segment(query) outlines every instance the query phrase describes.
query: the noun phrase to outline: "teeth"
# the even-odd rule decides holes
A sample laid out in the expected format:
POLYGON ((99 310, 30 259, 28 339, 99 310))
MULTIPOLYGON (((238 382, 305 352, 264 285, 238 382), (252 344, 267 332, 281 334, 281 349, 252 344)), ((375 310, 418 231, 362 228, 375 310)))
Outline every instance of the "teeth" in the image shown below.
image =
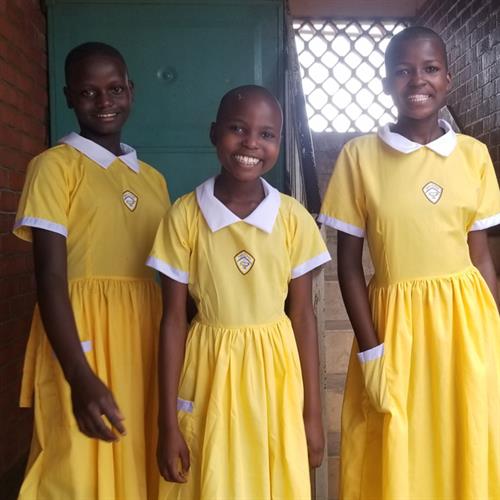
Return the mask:
POLYGON ((431 97, 428 95, 410 95, 412 96, 408 96, 407 99, 412 102, 419 103, 423 102, 429 99, 431 97))
POLYGON ((105 114, 98 114, 97 116, 100 118, 111 118, 117 115, 117 113, 107 113, 105 114))
POLYGON ((239 162, 246 165, 255 165, 261 161, 257 158, 240 155, 235 155, 235 159, 239 162))

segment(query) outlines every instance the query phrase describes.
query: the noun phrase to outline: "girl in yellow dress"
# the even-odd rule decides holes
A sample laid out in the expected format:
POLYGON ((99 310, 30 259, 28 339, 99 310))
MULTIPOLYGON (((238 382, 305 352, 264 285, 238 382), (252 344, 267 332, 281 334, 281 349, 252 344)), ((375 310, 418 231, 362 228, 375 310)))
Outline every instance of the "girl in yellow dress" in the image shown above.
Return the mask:
POLYGON ((169 204, 166 184, 160 173, 137 159, 135 150, 120 142, 121 130, 130 112, 133 89, 123 57, 115 48, 100 43, 87 43, 72 49, 66 60, 66 95, 68 106, 73 109, 80 126, 80 134, 73 133, 63 138, 58 145, 37 156, 30 164, 15 223, 15 235, 33 242, 38 301, 34 316, 25 360, 21 399, 21 406, 34 406, 34 432, 27 470, 19 499, 69 499, 73 500, 150 499, 157 495, 157 471, 154 457, 156 392, 155 387, 155 342, 161 314, 161 295, 153 273, 144 264, 157 227, 169 204))
POLYGON ((210 135, 222 167, 221 172, 175 202, 161 223, 148 264, 161 272, 164 310, 160 335, 160 431, 158 457, 161 474, 167 481, 160 484, 160 499, 197 500, 310 499, 309 465, 316 468, 322 460, 324 442, 320 406, 317 335, 311 299, 311 271, 331 259, 314 221, 296 200, 277 191, 261 177, 273 167, 278 158, 282 123, 281 109, 275 98, 261 86, 246 86, 231 90, 223 97, 210 135), (196 302, 197 314, 191 324, 187 323, 185 305, 188 292, 196 302))
POLYGON ((472 138, 454 133, 449 125, 437 118, 450 86, 445 47, 438 35, 427 28, 411 27, 394 36, 387 49, 385 91, 391 95, 398 110, 397 123, 348 143, 341 152, 327 191, 319 220, 338 229, 339 282, 356 337, 348 372, 342 417, 341 494, 342 500, 375 499, 398 500, 483 500, 500 498, 500 330, 495 272, 487 244, 486 228, 500 223, 500 195, 494 170, 485 146, 472 138), (375 270, 375 275, 366 289, 361 262, 363 239, 366 235, 375 270))

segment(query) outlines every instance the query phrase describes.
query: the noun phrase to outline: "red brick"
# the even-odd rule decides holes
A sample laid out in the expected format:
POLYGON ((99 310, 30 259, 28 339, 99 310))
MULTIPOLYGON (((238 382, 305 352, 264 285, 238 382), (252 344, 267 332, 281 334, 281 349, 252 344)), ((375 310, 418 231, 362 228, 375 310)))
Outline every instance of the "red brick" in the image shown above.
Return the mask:
POLYGON ((21 142, 22 146, 21 149, 25 152, 30 154, 33 156, 37 155, 45 149, 45 144, 40 140, 33 139, 25 135, 21 135, 21 142))
POLYGON ((30 264, 26 258, 22 253, 17 255, 9 256, 4 256, 0 261, 0 276, 12 276, 22 274, 29 272, 31 268, 30 264))
POLYGON ((0 347, 0 366, 3 365, 10 360, 17 358, 23 358, 26 346, 26 340, 21 338, 22 339, 15 339, 5 344, 0 347))
MULTIPOLYGON (((13 213, 10 214, 0 213, 0 232, 4 232, 12 230, 13 224, 14 224, 15 214, 13 213)), ((0 276, 4 276, 1 274, 0 272, 0 276)))
POLYGON ((2 190, 4 191, 0 191, 0 210, 6 212, 16 212, 19 200, 19 193, 14 192, 6 190, 2 190))
POLYGON ((13 170, 9 172, 8 179, 7 187, 11 190, 16 191, 22 191, 24 185, 25 177, 24 173, 17 171, 13 170))
POLYGON ((20 282, 19 277, 15 276, 16 277, 0 278, 0 299, 5 299, 17 295, 20 291, 20 282))
POLYGON ((7 126, 18 130, 22 130, 23 126, 23 117, 21 113, 17 109, 12 106, 0 102, 0 122, 7 126))
POLYGON ((31 318, 15 318, 0 324, 0 343, 4 344, 5 343, 10 341, 14 338, 27 338, 31 322, 31 318))
POLYGON ((29 243, 24 241, 17 237, 12 233, 8 233, 0 235, 0 250, 4 255, 13 254, 21 252, 24 253, 29 252, 31 247, 29 243))

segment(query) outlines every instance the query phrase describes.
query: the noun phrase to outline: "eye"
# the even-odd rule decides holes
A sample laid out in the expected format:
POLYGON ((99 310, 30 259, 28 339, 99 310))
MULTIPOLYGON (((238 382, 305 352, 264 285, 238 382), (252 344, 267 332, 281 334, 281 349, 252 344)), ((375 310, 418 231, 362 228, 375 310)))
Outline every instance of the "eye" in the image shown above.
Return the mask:
POLYGON ((274 139, 276 137, 274 133, 270 131, 265 131, 261 134, 264 139, 274 139))
POLYGON ((229 128, 232 131, 237 134, 242 134, 244 133, 244 129, 241 126, 237 125, 230 125, 229 128))
POLYGON ((409 75, 410 73, 410 71, 409 70, 405 68, 402 68, 395 71, 395 75, 399 77, 404 77, 409 75))
POLYGON ((439 71, 441 69, 436 66, 431 66, 433 65, 426 67, 425 70, 428 73, 435 73, 439 71))
POLYGON ((125 90, 126 89, 122 86, 116 86, 111 89, 111 92, 116 95, 123 93, 125 90))
POLYGON ((96 93, 94 90, 90 89, 85 89, 81 91, 81 95, 84 97, 92 98, 95 97, 96 93))

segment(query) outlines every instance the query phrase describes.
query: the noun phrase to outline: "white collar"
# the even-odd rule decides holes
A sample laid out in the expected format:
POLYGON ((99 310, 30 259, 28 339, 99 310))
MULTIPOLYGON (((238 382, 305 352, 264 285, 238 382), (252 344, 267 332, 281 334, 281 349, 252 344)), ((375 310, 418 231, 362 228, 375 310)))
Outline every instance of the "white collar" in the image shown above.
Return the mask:
POLYGON ((385 143, 394 149, 402 153, 407 154, 411 153, 425 146, 441 156, 447 157, 452 153, 456 146, 457 142, 456 134, 449 123, 444 120, 440 119, 438 121, 439 126, 445 130, 445 134, 444 134, 433 141, 424 145, 414 142, 399 134, 391 131, 389 124, 387 124, 378 130, 378 137, 385 143))
POLYGON ((70 145, 95 162, 103 168, 107 169, 117 158, 124 163, 135 172, 139 173, 140 168, 136 152, 133 148, 124 143, 120 143, 121 150, 124 152, 121 156, 116 156, 112 153, 98 144, 74 132, 72 132, 58 141, 58 143, 70 145))
POLYGON ((214 187, 215 177, 212 177, 200 185, 196 189, 196 198, 201 211, 206 221, 212 232, 215 232, 234 223, 240 222, 244 222, 253 226, 267 233, 271 233, 279 210, 281 200, 279 191, 273 187, 263 179, 261 179, 265 193, 265 197, 252 213, 244 219, 241 219, 232 212, 219 200, 214 195, 214 187))

